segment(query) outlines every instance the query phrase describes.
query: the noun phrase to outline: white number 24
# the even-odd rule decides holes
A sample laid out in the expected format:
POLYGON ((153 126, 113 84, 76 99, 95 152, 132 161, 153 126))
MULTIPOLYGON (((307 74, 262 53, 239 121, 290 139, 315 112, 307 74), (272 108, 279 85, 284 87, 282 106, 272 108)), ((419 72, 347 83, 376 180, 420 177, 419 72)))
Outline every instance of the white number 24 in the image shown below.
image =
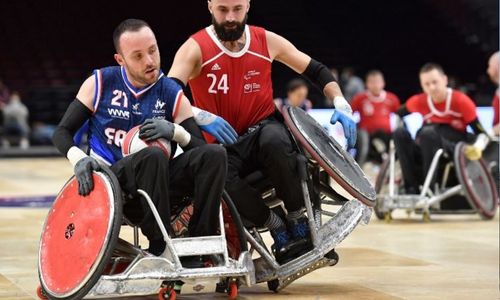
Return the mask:
POLYGON ((219 81, 217 79, 217 75, 210 73, 206 75, 208 76, 207 77, 213 80, 208 90, 209 93, 213 94, 217 94, 219 92, 216 90, 222 90, 224 94, 228 94, 227 93, 229 89, 228 85, 227 74, 222 74, 222 75, 219 81), (216 85, 217 85, 217 89, 214 89, 216 85), (218 84, 217 84, 217 80, 218 82, 218 84))

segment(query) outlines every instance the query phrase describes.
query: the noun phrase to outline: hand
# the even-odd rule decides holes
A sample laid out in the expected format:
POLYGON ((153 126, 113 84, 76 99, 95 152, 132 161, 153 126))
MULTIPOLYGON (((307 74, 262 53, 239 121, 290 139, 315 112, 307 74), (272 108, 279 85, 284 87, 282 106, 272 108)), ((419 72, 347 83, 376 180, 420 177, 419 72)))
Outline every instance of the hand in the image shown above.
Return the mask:
POLYGON ((139 138, 146 141, 150 141, 155 140, 160 138, 164 138, 169 141, 173 140, 175 128, 174 124, 166 120, 160 119, 148 119, 141 125, 139 133, 139 138))
POLYGON ((195 120, 199 127, 203 130, 215 137, 221 144, 227 145, 235 143, 238 137, 238 135, 231 125, 227 121, 220 117, 204 110, 200 110, 195 116, 195 120))
POLYGON ((341 123, 342 125, 344 130, 344 134, 347 140, 348 146, 349 148, 353 148, 356 142, 356 123, 347 115, 340 111, 336 109, 335 109, 330 121, 331 125, 337 123, 337 121, 341 123))
POLYGON ((345 99, 344 97, 340 96, 336 96, 333 101, 334 107, 337 111, 338 110, 348 116, 352 116, 353 111, 350 105, 345 99))
POLYGON ((97 160, 89 156, 88 156, 79 160, 76 164, 74 168, 74 172, 78 182, 78 190, 79 194, 83 196, 87 196, 93 190, 94 186, 93 182, 92 173, 94 170, 96 171, 100 169, 99 162, 98 164, 97 160))
POLYGON ((482 156, 482 152, 480 148, 476 147, 473 145, 466 145, 464 149, 464 153, 468 160, 477 160, 481 158, 482 156))

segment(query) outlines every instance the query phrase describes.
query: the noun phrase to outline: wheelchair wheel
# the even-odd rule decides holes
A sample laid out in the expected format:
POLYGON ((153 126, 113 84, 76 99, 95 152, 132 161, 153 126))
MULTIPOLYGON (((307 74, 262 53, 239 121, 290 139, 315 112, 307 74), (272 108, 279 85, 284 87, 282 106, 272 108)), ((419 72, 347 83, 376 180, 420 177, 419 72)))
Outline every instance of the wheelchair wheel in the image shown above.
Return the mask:
POLYGON ((336 141, 325 132, 319 123, 298 107, 285 106, 282 111, 285 122, 293 137, 312 158, 346 191, 352 196, 372 208, 375 204, 376 195, 372 186, 359 166, 350 154, 345 151, 336 141))
POLYGON ((83 197, 78 194, 78 184, 74 176, 67 182, 57 197, 46 218, 40 241, 38 271, 42 289, 49 299, 81 299, 92 289, 99 279, 111 256, 117 242, 122 219, 121 189, 114 175, 107 167, 102 167, 102 171, 93 173, 94 189, 88 196, 83 197))
POLYGON ((479 215, 484 219, 491 219, 495 216, 498 205, 498 196, 495 183, 488 167, 483 159, 472 161, 467 159, 464 152, 465 143, 461 142, 456 146, 454 156, 457 176, 464 190, 467 199, 472 207, 475 208, 479 215))
MULTIPOLYGON (((390 215, 392 211, 383 211, 381 210, 383 198, 380 197, 380 195, 389 195, 390 173, 390 160, 386 159, 382 164, 378 175, 376 179, 375 186, 375 191, 377 195, 376 202, 374 208, 374 212, 376 216, 379 220, 383 220, 390 223, 390 215)), ((395 160, 395 172, 394 181, 395 192, 398 193, 402 183, 402 173, 399 161, 395 160)))

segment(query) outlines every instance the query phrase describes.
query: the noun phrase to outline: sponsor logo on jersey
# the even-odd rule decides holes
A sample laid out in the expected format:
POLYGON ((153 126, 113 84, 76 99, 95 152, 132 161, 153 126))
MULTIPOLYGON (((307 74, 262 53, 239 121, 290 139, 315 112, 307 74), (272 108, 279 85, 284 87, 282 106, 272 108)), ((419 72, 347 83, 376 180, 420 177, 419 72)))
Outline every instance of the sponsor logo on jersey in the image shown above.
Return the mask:
POLYGON ((115 108, 108 108, 108 113, 112 118, 116 118, 128 120, 130 119, 130 112, 128 111, 122 110, 115 108))
POLYGON ((164 109, 162 108, 164 107, 166 103, 162 101, 159 99, 157 99, 157 101, 155 105, 155 109, 158 110, 164 109))
POLYGON ((166 102, 164 102, 159 99, 158 98, 155 105, 155 109, 153 109, 153 113, 156 114, 163 114, 167 111, 164 108, 164 107, 166 104, 166 102))
POLYGON ((212 66, 211 70, 214 71, 221 70, 221 67, 217 64, 219 63, 216 63, 212 66))
POLYGON ((248 84, 244 84, 244 93, 251 93, 260 91, 261 87, 260 84, 256 83, 246 83, 248 84))
POLYGON ((246 80, 250 80, 252 77, 260 75, 260 72, 255 70, 251 70, 249 71, 244 75, 244 79, 246 80))
POLYGON ((138 115, 142 115, 142 113, 143 112, 139 111, 139 104, 141 103, 135 103, 137 104, 133 104, 132 107, 132 113, 138 115))

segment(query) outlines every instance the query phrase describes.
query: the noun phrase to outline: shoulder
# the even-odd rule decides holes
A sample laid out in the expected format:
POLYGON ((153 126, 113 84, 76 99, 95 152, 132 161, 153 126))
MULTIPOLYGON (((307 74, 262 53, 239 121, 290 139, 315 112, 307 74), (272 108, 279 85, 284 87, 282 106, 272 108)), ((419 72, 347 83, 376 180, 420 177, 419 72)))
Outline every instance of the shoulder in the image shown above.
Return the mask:
POLYGON ((406 103, 405 103, 407 108, 410 109, 414 109, 421 106, 421 105, 425 103, 426 95, 425 93, 422 93, 414 95, 407 99, 406 103))
POLYGON ((175 94, 182 90, 182 88, 176 81, 169 77, 165 76, 163 76, 160 80, 161 85, 164 92, 173 93, 175 94))
POLYGON ((356 103, 357 103, 367 98, 367 96, 365 92, 362 92, 358 93, 353 97, 351 101, 353 104, 356 103))
POLYGON ((387 99, 389 99, 393 101, 395 100, 399 102, 399 97, 395 94, 389 91, 386 91, 386 95, 387 99))
POLYGON ((464 93, 460 91, 452 89, 452 100, 455 101, 465 102, 472 101, 472 100, 469 96, 464 93))

